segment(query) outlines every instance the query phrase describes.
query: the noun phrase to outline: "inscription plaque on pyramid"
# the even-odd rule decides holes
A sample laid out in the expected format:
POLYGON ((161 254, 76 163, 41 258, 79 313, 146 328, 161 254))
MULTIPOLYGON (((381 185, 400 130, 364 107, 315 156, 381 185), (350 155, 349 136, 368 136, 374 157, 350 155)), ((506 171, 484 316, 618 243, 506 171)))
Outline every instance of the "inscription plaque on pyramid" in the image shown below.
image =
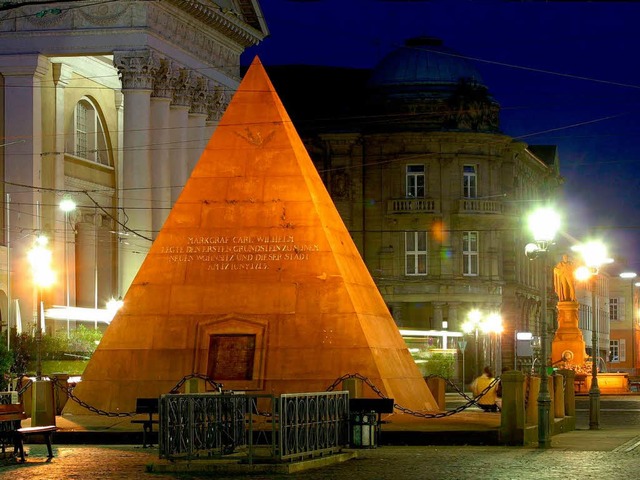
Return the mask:
MULTIPOLYGON (((133 411, 137 397, 154 397, 170 391, 183 377, 194 373, 208 375, 229 389, 272 394, 324 391, 345 374, 360 374, 403 407, 415 410, 437 411, 437 406, 332 201, 259 60, 255 58, 124 298, 124 305, 109 326, 74 392, 82 401, 104 411, 133 411)), ((90 413, 74 402, 68 402, 64 413, 90 413)), ((365 387, 364 395, 377 396, 365 387)))

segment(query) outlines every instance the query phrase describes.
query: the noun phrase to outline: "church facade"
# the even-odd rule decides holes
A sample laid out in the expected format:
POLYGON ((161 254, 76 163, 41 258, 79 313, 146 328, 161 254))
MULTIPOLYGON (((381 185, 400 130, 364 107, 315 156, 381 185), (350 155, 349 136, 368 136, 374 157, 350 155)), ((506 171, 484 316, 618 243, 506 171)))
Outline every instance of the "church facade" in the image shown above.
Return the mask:
MULTIPOLYGON (((44 305, 104 309, 106 301, 125 293, 240 81, 240 55, 268 34, 257 0, 228 0, 209 2, 173 0, 158 2, 56 2, 50 5, 19 3, 3 6, 0 10, 0 122, 3 140, 0 158, 3 174, 1 216, 4 234, 0 270, 2 321, 13 328, 20 317, 26 331, 37 317, 36 296, 27 257, 37 235, 47 235, 53 255, 54 285, 43 292, 44 305), (61 200, 73 200, 76 210, 64 212, 59 207, 61 200)), ((69 327, 69 322, 47 321, 45 329, 50 334, 69 327)))

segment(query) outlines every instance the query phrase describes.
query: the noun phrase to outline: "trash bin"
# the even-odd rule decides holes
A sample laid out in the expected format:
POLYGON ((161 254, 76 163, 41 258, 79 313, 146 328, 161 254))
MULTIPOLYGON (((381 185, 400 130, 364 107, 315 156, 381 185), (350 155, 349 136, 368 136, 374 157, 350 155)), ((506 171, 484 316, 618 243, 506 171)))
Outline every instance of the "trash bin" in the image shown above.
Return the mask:
POLYGON ((351 440, 350 445, 354 448, 377 448, 377 442, 378 414, 374 411, 370 412, 351 412, 350 418, 351 428, 351 440))

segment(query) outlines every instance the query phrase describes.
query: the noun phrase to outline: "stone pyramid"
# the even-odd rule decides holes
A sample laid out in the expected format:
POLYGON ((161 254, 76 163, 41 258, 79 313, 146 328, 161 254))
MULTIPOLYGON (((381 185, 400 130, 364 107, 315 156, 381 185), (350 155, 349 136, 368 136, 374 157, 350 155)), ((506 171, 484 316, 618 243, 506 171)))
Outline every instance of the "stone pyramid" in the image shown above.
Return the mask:
MULTIPOLYGON (((193 373, 204 374, 223 384, 226 389, 275 394, 324 391, 343 375, 359 373, 399 405, 416 410, 437 411, 437 404, 415 364, 383 300, 259 59, 254 60, 124 298, 124 306, 112 321, 74 393, 80 400, 103 411, 133 412, 137 397, 156 397, 171 390, 182 378, 193 373)), ((74 402, 68 402, 64 413, 91 413, 74 402)), ((376 397, 365 384, 362 395, 376 397)))

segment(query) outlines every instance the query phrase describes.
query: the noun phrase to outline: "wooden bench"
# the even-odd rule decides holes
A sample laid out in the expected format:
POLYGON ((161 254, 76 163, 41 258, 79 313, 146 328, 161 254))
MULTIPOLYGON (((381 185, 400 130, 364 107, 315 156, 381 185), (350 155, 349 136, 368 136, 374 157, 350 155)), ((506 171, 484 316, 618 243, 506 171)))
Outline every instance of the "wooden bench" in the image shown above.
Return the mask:
MULTIPOLYGON (((2 423, 8 436, 7 440, 10 440, 14 446, 14 453, 18 453, 22 462, 25 462, 24 443, 25 439, 33 435, 42 435, 45 439, 48 451, 48 458, 53 458, 52 445, 52 435, 58 428, 54 425, 25 427, 21 427, 21 421, 28 418, 24 410, 22 403, 17 404, 0 404, 0 423, 2 423)), ((2 450, 4 454, 5 444, 3 440, 2 450)))
POLYGON ((152 447, 152 440, 151 435, 153 432, 153 424, 158 424, 158 420, 153 418, 153 415, 157 415, 159 412, 159 398, 136 398, 136 414, 148 414, 148 419, 134 420, 130 422, 144 425, 143 426, 143 448, 152 447), (147 443, 147 438, 149 438, 149 443, 147 443))

